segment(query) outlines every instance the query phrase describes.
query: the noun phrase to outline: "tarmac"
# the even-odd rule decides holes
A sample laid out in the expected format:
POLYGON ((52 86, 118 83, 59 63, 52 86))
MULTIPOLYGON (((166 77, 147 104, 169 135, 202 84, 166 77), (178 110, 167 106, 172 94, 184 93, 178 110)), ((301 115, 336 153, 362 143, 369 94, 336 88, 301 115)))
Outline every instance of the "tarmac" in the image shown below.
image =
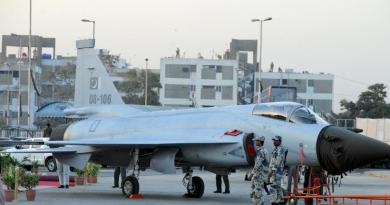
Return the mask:
MULTIPOLYGON (((250 189, 250 182, 244 181, 245 171, 234 173, 229 176, 231 189, 231 194, 214 194, 215 186, 215 175, 209 172, 196 171, 194 175, 201 176, 205 183, 205 191, 203 197, 199 199, 182 198, 182 195, 186 192, 182 182, 183 175, 180 170, 175 175, 162 175, 152 171, 142 172, 140 178, 140 193, 144 195, 144 199, 129 199, 124 197, 119 188, 112 188, 113 182, 113 170, 109 169, 105 169, 101 171, 97 184, 91 184, 73 187, 69 189, 59 189, 55 187, 37 187, 37 193, 36 200, 32 202, 26 201, 25 192, 19 193, 19 201, 5 204, 36 205, 95 205, 104 204, 127 205, 131 204, 138 205, 165 205, 188 204, 188 205, 205 204, 252 204, 249 197, 250 189)), ((363 170, 355 171, 342 179, 340 184, 335 185, 335 194, 390 194, 390 170, 363 170)), ((298 204, 304 204, 301 200, 298 204)))

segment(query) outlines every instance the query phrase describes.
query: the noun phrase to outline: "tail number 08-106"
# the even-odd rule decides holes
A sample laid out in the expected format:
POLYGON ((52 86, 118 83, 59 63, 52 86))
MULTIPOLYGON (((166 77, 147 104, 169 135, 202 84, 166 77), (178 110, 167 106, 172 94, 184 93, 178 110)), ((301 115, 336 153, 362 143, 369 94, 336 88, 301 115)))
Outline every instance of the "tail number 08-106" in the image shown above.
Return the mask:
POLYGON ((93 94, 89 96, 89 104, 111 104, 111 94, 105 94, 97 95, 93 94))

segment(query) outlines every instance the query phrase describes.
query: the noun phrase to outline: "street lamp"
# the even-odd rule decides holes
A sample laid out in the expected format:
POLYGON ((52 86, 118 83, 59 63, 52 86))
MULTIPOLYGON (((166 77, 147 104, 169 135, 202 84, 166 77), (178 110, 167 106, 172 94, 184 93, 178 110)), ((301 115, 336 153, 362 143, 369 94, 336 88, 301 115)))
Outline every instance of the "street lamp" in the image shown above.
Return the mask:
POLYGON ((95 21, 86 19, 83 19, 80 21, 85 22, 89 22, 93 23, 93 40, 95 40, 95 21))
MULTIPOLYGON (((21 104, 22 106, 21 97, 21 77, 22 73, 21 73, 22 55, 22 49, 21 40, 22 36, 14 33, 11 33, 11 36, 14 36, 19 38, 19 52, 18 57, 19 59, 17 63, 18 65, 18 110, 17 123, 19 128, 21 124, 21 115, 22 109, 21 104)), ((27 95, 28 97, 29 99, 29 95, 27 95)), ((27 74, 28 76, 28 73, 27 74)))
POLYGON ((272 20, 272 18, 270 17, 263 19, 253 19, 250 21, 255 22, 260 22, 260 28, 259 45, 259 57, 258 72, 258 76, 255 76, 254 85, 255 91, 256 89, 256 79, 258 79, 259 80, 257 90, 258 90, 258 94, 257 103, 260 103, 261 101, 261 86, 260 75, 262 67, 262 26, 263 22, 272 20))
POLYGON ((9 63, 4 63, 8 68, 8 73, 7 77, 8 75, 7 82, 7 106, 6 119, 6 123, 8 127, 10 123, 9 124, 10 112, 10 85, 11 79, 10 75, 11 71, 11 67, 9 63))

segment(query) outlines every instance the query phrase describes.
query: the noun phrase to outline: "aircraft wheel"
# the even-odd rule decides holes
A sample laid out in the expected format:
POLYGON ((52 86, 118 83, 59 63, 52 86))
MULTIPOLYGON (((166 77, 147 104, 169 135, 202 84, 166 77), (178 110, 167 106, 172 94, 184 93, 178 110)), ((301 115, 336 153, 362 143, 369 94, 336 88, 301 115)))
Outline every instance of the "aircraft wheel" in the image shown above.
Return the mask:
POLYGON ((122 183, 122 193, 127 197, 128 197, 133 194, 138 194, 139 192, 139 183, 137 178, 133 176, 127 176, 123 182, 122 183))
POLYGON ((298 203, 298 199, 296 198, 292 198, 288 199, 288 204, 291 205, 297 205, 298 203))
POLYGON ((189 197, 192 198, 201 198, 204 192, 204 183, 202 179, 200 177, 196 176, 194 177, 192 177, 192 187, 187 187, 187 192, 189 197))
POLYGON ((55 172, 57 169, 57 165, 55 159, 51 157, 52 158, 49 158, 47 159, 45 164, 49 172, 55 172))

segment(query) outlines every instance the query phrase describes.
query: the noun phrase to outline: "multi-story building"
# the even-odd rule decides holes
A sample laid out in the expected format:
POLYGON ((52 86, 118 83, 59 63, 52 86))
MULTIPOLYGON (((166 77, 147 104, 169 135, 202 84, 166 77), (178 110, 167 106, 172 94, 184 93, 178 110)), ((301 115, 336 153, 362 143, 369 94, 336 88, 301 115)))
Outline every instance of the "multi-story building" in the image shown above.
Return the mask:
POLYGON ((160 82, 162 87, 160 93, 160 103, 164 106, 169 106, 180 107, 178 106, 189 107, 194 106, 201 107, 231 105, 237 104, 237 80, 238 60, 219 60, 195 58, 161 58, 160 63, 160 82))
POLYGON ((261 72, 261 81, 263 88, 267 88, 270 86, 277 86, 296 87, 296 101, 307 106, 312 108, 315 112, 320 113, 331 113, 333 106, 333 100, 334 78, 333 74, 325 74, 323 73, 317 74, 306 72, 307 71, 300 73, 296 72, 292 69, 286 69, 285 72, 261 72))
POLYGON ((0 117, 6 121, 5 124, 12 126, 32 127, 33 125, 35 112, 39 105, 40 75, 43 72, 40 66, 43 58, 47 58, 47 55, 41 53, 47 49, 51 49, 52 55, 49 56, 55 56, 55 38, 44 38, 40 36, 31 36, 31 65, 32 77, 30 83, 30 89, 28 89, 28 69, 29 65, 28 61, 28 35, 19 35, 13 34, 11 35, 2 35, 2 51, 0 57, 0 117))

